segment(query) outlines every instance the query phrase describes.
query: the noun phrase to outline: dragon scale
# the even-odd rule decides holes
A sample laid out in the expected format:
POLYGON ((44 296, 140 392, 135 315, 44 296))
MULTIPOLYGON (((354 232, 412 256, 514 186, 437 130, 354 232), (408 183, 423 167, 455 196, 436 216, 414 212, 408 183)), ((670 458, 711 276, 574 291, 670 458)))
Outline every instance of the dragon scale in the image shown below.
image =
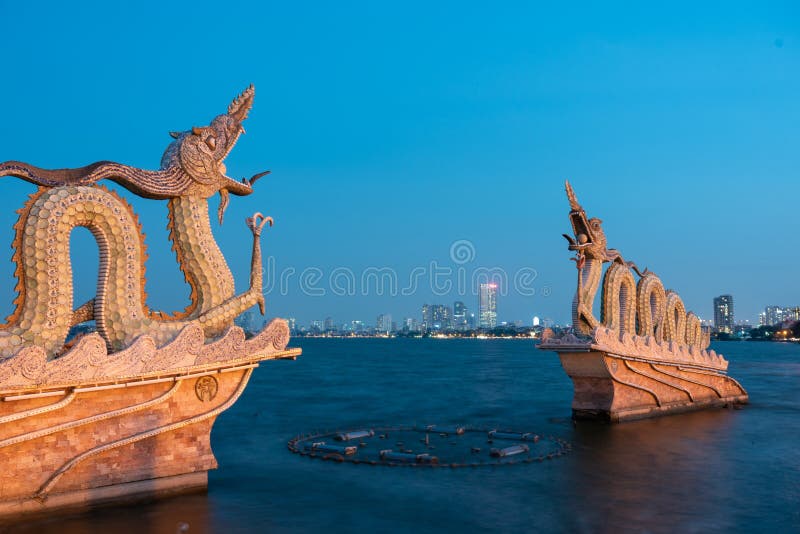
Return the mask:
POLYGON ((238 315, 261 300, 260 246, 256 235, 254 246, 258 262, 252 286, 241 298, 233 300, 233 278, 213 238, 202 240, 197 235, 208 223, 208 216, 185 217, 202 213, 206 199, 186 198, 169 204, 175 247, 182 250, 183 268, 195 282, 193 286, 197 293, 197 305, 187 317, 163 320, 163 314, 149 310, 145 304, 144 279, 144 246, 137 219, 129 205, 114 193, 96 186, 68 186, 43 190, 34 195, 24 209, 17 229, 20 254, 18 269, 21 291, 17 309, 0 333, 0 356, 8 356, 29 345, 41 346, 50 356, 58 353, 72 324, 73 291, 69 244, 71 232, 75 227, 87 227, 97 241, 100 261, 96 295, 92 307, 98 330, 112 350, 118 350, 132 343, 135 337, 144 334, 149 335, 160 345, 172 339, 196 316, 208 334, 216 334, 238 315))

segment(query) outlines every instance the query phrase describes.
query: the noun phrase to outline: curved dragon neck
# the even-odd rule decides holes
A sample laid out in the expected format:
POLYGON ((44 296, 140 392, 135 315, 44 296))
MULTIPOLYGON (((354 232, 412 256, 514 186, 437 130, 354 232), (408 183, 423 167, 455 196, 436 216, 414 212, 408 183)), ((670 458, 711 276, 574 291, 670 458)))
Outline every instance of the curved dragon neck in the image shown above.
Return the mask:
POLYGON ((127 347, 138 335, 147 334, 160 346, 174 338, 183 327, 197 319, 208 337, 224 331, 241 312, 256 304, 263 306, 261 256, 259 241, 260 230, 254 231, 253 260, 249 290, 235 298, 233 278, 211 232, 206 199, 187 197, 173 199, 170 203, 170 236, 185 275, 192 286, 195 305, 190 313, 166 320, 162 314, 148 310, 144 303, 144 245, 137 219, 130 206, 114 193, 101 187, 69 186, 43 190, 34 194, 20 213, 15 244, 21 253, 15 257, 20 285, 16 308, 6 325, 0 326, 0 358, 12 355, 25 346, 34 345, 42 347, 50 358, 55 357, 77 315, 80 320, 95 318, 98 330, 112 352, 127 347), (73 295, 70 253, 70 233, 77 225, 90 229, 98 245, 100 259, 96 297, 77 312, 73 311, 73 295))
POLYGON ((190 317, 198 316, 223 303, 234 295, 234 279, 225 259, 214 238, 211 229, 207 199, 198 197, 175 197, 168 202, 169 214, 169 236, 182 271, 187 281, 192 286, 192 301, 190 317))
POLYGON ((593 312, 594 300, 599 287, 601 279, 603 260, 587 257, 583 268, 578 270, 578 287, 573 304, 573 326, 578 333, 582 334, 589 335, 595 327, 599 325, 599 321, 594 317, 593 312))

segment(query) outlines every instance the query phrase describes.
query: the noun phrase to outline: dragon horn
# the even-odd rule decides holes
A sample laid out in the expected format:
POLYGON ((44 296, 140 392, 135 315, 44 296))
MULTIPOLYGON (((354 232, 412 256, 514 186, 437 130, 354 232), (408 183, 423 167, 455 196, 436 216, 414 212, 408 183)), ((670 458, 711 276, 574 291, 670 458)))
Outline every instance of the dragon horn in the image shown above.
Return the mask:
POLYGON ((241 123, 247 118, 248 113, 252 107, 255 89, 252 84, 240 94, 234 99, 228 107, 228 115, 230 115, 236 119, 241 123))
POLYGON ((566 189, 567 196, 572 210, 577 211, 581 210, 582 208, 578 202, 575 194, 568 180, 565 181, 566 189))

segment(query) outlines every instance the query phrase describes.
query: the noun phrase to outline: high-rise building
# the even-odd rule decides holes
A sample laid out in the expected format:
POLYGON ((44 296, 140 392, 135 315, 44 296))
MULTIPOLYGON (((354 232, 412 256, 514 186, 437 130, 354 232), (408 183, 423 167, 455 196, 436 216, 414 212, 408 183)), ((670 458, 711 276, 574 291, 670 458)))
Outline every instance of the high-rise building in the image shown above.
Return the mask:
POLYGON ((422 329, 426 331, 432 329, 431 307, 427 304, 422 305, 422 319, 421 323, 422 329))
POLYGON ((336 327, 334 322, 332 318, 331 317, 327 317, 324 321, 324 331, 329 332, 334 332, 336 331, 336 327))
POLYGON ((422 328, 427 331, 436 330, 444 330, 453 328, 453 311, 449 306, 440 304, 422 305, 422 328))
POLYGON ((403 330, 406 331, 414 332, 419 330, 419 326, 418 322, 415 318, 407 317, 403 319, 403 330))
POLYGON ((436 330, 446 330, 452 328, 453 313, 451 308, 447 305, 435 304, 430 306, 431 312, 430 311, 431 319, 431 329, 436 330))
POLYGON ((365 330, 365 326, 363 321, 359 320, 352 320, 351 323, 351 327, 353 332, 357 333, 362 332, 365 330))
POLYGON ((379 314, 376 323, 377 331, 381 333, 389 333, 393 330, 392 327, 392 316, 389 314, 379 314))
POLYGON ((783 321, 783 309, 779 306, 767 306, 764 311, 765 317, 765 324, 770 326, 775 325, 783 321))
POLYGON ((296 319, 292 317, 286 319, 287 321, 290 332, 293 334, 296 332, 296 319))
POLYGON ((497 315, 496 311, 497 305, 497 283, 487 283, 485 284, 480 284, 480 289, 479 293, 480 301, 480 327, 485 328, 494 328, 497 324, 497 315))
POLYGON ((764 324, 771 326, 779 324, 785 321, 800 320, 800 307, 767 306, 763 312, 764 320, 764 324))
POLYGON ((714 311, 714 327, 717 332, 733 333, 734 325, 734 308, 733 297, 730 295, 721 295, 713 299, 714 311))
POLYGON ((453 309, 453 328, 459 330, 464 330, 467 326, 467 308, 465 304, 460 301, 455 301, 453 309))

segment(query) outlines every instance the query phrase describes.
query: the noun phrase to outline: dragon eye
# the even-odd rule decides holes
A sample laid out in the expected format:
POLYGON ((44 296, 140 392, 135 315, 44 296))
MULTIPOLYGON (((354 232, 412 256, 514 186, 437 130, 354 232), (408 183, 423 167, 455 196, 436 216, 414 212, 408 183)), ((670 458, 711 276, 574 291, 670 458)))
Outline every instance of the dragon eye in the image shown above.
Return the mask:
POLYGON ((216 146, 216 138, 212 136, 210 136, 204 141, 211 150, 215 150, 216 146))

